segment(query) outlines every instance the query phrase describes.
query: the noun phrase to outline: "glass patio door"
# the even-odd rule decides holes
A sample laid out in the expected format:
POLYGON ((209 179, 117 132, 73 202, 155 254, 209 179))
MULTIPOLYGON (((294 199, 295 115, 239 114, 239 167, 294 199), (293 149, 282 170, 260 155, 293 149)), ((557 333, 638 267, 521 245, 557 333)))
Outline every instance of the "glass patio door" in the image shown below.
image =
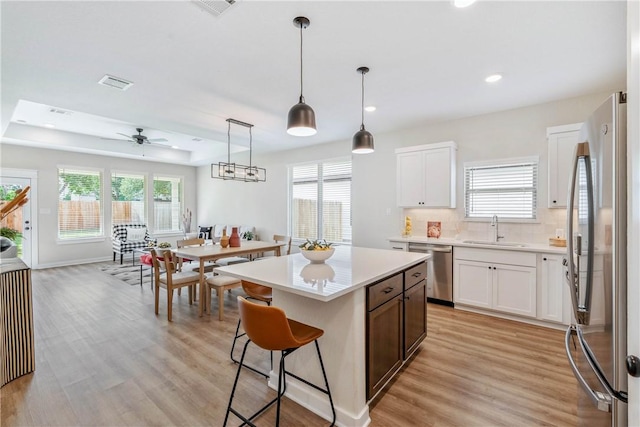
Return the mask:
MULTIPOLYGON (((18 255, 30 268, 32 265, 32 233, 31 210, 31 194, 28 195, 29 201, 22 207, 14 211, 1 221, 0 226, 3 228, 8 228, 14 230, 18 233, 18 237, 14 240, 18 247, 18 255)), ((0 176, 0 203, 4 205, 13 199, 16 193, 27 186, 31 186, 31 179, 14 177, 0 176)))

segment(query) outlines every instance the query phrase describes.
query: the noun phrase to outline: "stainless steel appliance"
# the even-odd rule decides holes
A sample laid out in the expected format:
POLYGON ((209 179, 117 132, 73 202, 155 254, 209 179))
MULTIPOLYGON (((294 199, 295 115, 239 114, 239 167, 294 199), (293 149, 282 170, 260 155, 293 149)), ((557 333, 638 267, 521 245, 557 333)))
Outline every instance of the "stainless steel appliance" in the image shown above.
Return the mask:
POLYGON ((427 264, 427 301, 452 306, 453 306, 453 275, 452 246, 412 242, 409 242, 408 247, 409 252, 427 253, 432 255, 427 264))
POLYGON ((627 374, 625 368, 626 344, 626 141, 626 113, 625 94, 618 93, 613 95, 591 115, 581 129, 580 143, 576 146, 569 190, 567 217, 568 236, 566 257, 563 262, 567 268, 566 276, 570 291, 574 319, 566 334, 565 347, 571 367, 582 390, 579 394, 578 413, 580 425, 615 426, 627 426, 627 374))

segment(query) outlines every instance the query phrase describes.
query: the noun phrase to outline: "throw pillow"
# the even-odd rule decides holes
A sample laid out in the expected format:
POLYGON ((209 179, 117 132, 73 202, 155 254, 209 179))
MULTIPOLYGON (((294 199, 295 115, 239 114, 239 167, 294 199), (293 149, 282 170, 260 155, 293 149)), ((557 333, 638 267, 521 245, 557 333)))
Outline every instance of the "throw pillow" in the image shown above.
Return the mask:
POLYGON ((128 228, 126 229, 127 233, 126 241, 129 242, 141 242, 145 240, 146 231, 146 227, 143 227, 139 228, 128 228))

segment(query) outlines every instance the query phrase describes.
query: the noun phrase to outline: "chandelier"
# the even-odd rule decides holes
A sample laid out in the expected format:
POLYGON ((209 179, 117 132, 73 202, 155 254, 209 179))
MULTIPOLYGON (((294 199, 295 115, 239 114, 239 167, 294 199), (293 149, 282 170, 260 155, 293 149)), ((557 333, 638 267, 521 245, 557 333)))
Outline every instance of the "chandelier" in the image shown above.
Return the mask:
POLYGON ((266 169, 257 167, 252 165, 252 124, 247 123, 230 118, 226 119, 228 126, 227 138, 228 146, 228 153, 227 162, 222 162, 211 164, 211 177, 216 179, 231 180, 249 182, 266 182, 266 169), (242 126, 249 129, 249 140, 250 144, 249 155, 249 165, 243 165, 230 162, 230 136, 231 124, 242 126))

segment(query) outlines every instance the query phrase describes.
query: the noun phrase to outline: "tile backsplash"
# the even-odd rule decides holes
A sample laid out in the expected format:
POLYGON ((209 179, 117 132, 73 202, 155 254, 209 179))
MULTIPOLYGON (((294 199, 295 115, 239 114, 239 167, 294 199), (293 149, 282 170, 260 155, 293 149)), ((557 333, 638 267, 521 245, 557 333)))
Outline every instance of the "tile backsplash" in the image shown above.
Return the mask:
MULTIPOLYGON (((441 237, 476 240, 492 240, 494 231, 489 219, 482 221, 465 221, 463 213, 455 209, 402 209, 402 216, 398 222, 398 235, 404 226, 404 217, 409 216, 412 220, 412 236, 427 236, 427 221, 441 221, 441 237)), ((499 231, 505 241, 533 243, 548 243, 548 239, 555 236, 556 229, 566 229, 566 211, 562 209, 540 209, 536 223, 522 223, 499 221, 499 231)))

